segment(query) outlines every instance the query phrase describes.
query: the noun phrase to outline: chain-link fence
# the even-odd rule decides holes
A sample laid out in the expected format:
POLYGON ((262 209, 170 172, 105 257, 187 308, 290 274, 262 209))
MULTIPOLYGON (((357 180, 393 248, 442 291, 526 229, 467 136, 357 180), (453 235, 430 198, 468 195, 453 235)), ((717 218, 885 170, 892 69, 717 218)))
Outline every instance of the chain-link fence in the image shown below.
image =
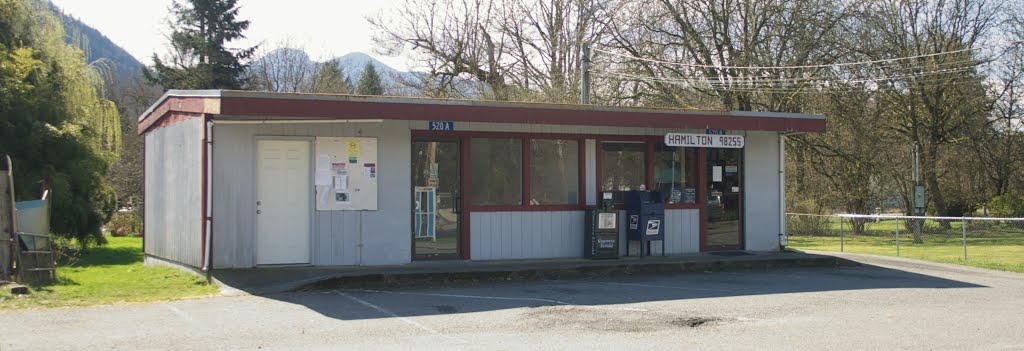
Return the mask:
POLYGON ((854 215, 850 214, 832 215, 792 214, 787 214, 787 232, 789 247, 799 249, 847 252, 899 256, 941 262, 954 263, 1024 272, 1024 218, 945 217, 883 215, 854 215))

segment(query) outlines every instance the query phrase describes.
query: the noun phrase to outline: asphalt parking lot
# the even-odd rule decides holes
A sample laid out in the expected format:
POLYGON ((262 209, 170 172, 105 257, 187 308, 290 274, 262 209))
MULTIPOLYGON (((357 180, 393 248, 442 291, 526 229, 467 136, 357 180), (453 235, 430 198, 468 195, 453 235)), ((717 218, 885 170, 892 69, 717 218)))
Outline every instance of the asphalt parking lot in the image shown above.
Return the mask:
POLYGON ((847 255, 869 266, 668 274, 572 280, 516 281, 404 288, 331 290, 285 293, 262 296, 219 297, 152 304, 0 312, 0 320, 16 322, 17 328, 0 328, 0 350, 45 349, 267 349, 294 350, 325 349, 467 349, 471 350, 540 349, 634 349, 657 350, 714 349, 744 350, 783 349, 976 349, 983 350, 1024 349, 1024 275, 899 259, 847 255))

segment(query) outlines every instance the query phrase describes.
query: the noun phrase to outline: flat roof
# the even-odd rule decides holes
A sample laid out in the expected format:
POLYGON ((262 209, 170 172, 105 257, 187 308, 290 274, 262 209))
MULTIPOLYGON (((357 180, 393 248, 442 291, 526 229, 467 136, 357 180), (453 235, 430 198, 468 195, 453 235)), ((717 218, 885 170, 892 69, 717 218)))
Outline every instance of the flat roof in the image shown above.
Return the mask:
POLYGON ((672 108, 611 106, 430 98, 331 94, 285 93, 224 90, 171 90, 166 93, 139 117, 139 133, 145 133, 170 115, 242 120, 316 120, 320 119, 425 120, 532 124, 606 126, 693 129, 721 129, 790 132, 825 132, 825 120, 823 116, 810 114, 740 111, 712 111, 672 108))

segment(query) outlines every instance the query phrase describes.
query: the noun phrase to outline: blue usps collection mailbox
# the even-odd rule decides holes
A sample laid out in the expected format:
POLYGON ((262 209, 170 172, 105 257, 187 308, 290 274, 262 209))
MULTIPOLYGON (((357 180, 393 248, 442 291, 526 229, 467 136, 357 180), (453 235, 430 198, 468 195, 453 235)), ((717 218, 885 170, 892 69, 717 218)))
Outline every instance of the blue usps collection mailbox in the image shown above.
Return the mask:
POLYGON ((664 255, 664 201, 659 191, 630 191, 625 194, 627 222, 626 253, 629 254, 629 245, 631 241, 639 241, 641 245, 640 250, 640 256, 650 255, 650 241, 662 241, 662 255, 664 255))

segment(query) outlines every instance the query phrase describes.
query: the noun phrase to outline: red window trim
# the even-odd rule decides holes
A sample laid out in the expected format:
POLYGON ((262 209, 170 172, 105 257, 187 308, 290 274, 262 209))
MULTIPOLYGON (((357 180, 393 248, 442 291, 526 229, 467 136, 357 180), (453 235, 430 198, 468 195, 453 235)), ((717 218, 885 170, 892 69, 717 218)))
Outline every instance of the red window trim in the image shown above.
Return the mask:
MULTIPOLYGON (((645 161, 645 184, 648 188, 654 184, 653 179, 653 164, 655 148, 656 143, 664 141, 661 136, 637 135, 601 135, 594 138, 595 142, 596 186, 595 190, 598 197, 598 203, 602 192, 601 142, 642 142, 646 143, 645 161)), ((703 155, 700 148, 697 148, 696 183, 697 191, 695 203, 680 203, 676 204, 664 203, 665 209, 696 209, 701 210, 704 208, 706 200, 704 194, 703 173, 706 172, 706 166, 703 155)), ((616 205, 615 209, 624 209, 624 206, 616 205)))
POLYGON ((462 131, 445 131, 411 130, 412 138, 457 138, 464 144, 463 149, 463 198, 464 208, 470 212, 525 212, 534 211, 538 212, 555 211, 582 211, 586 208, 585 179, 586 168, 585 151, 586 134, 504 132, 462 131), (470 180, 472 176, 469 164, 471 157, 471 142, 473 138, 517 139, 521 141, 522 153, 522 165, 521 174, 523 183, 520 204, 498 205, 473 205, 471 195, 470 180), (577 204, 565 204, 529 205, 529 198, 532 182, 530 178, 530 145, 529 141, 534 139, 555 140, 572 140, 577 142, 578 152, 578 182, 577 187, 578 197, 577 204))

